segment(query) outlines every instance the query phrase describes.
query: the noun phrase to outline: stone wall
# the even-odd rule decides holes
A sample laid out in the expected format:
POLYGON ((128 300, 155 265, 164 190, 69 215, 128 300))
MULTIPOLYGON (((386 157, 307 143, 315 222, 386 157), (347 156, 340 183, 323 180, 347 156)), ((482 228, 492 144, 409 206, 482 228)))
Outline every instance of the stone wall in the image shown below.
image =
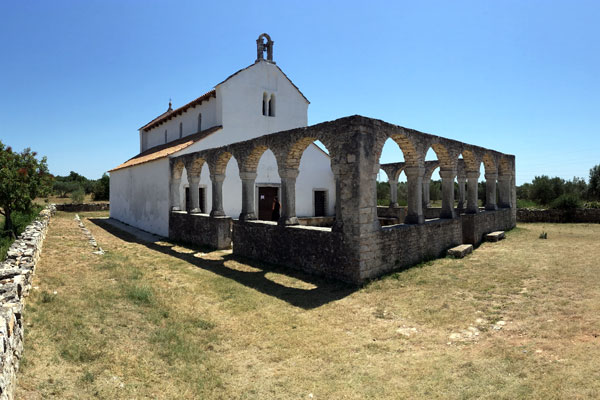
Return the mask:
POLYGON ((273 222, 263 221, 233 221, 233 254, 267 262, 273 264, 294 268, 313 274, 341 280, 348 282, 355 282, 359 280, 355 266, 356 260, 352 260, 351 252, 344 251, 345 245, 342 235, 327 228, 300 226, 291 226, 283 227, 273 222))
POLYGON ((305 226, 326 227, 330 227, 334 224, 335 217, 331 216, 327 216, 323 217, 302 217, 298 218, 299 224, 305 226))
POLYGON ((482 242, 485 234, 495 231, 502 230, 510 230, 516 225, 513 216, 512 209, 506 208, 495 211, 482 211, 476 214, 461 214, 462 226, 462 239, 464 244, 472 244, 476 246, 482 242))
POLYGON ((457 218, 452 219, 442 219, 427 221, 422 224, 406 224, 383 227, 374 237, 375 242, 372 248, 378 253, 373 263, 362 270, 361 280, 370 279, 391 271, 405 268, 416 264, 422 261, 444 256, 447 249, 458 245, 462 243, 461 219, 457 218))
POLYGON ((59 204, 55 205, 57 211, 72 212, 84 212, 105 211, 109 211, 110 207, 109 203, 86 203, 82 204, 59 204))
POLYGON ((381 206, 377 206, 377 214, 378 218, 394 219, 398 222, 394 222, 397 224, 403 223, 406 216, 406 211, 405 207, 397 207, 381 206))
POLYGON ((55 207, 51 205, 43 209, 36 221, 32 222, 11 246, 8 251, 6 259, 0 265, 0 400, 13 399, 16 385, 16 376, 23 349, 23 335, 24 323, 23 319, 24 299, 30 291, 34 272, 41 253, 43 243, 51 217, 55 211, 55 207))
POLYGON ((201 246, 207 246, 218 249, 226 249, 231 247, 231 227, 232 219, 229 217, 211 217, 205 214, 189 214, 184 211, 171 211, 169 218, 169 239, 201 246))
POLYGON ((527 209, 522 208, 517 210, 517 222, 535 222, 558 223, 600 223, 600 209, 580 209, 568 210, 546 209, 527 209))

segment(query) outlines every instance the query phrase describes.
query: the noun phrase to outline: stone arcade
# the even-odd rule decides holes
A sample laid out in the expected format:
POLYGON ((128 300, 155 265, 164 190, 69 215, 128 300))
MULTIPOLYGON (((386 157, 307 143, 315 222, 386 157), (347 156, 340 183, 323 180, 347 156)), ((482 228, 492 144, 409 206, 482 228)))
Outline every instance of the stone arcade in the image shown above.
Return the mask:
MULTIPOLYGON (((515 156, 424 133, 361 116, 351 116, 329 122, 270 134, 253 139, 170 158, 171 180, 171 208, 169 220, 169 238, 222 248, 232 245, 234 254, 303 270, 312 273, 353 283, 360 283, 390 271, 415 264, 423 260, 443 255, 447 249, 464 243, 478 245, 486 233, 514 228, 516 220, 515 156), (315 140, 321 141, 328 149, 335 181, 335 219, 331 228, 299 225, 296 215, 296 179, 302 154, 315 140), (404 155, 405 163, 384 165, 393 188, 401 169, 407 175, 408 203, 404 223, 381 227, 378 217, 375 180, 380 167, 379 160, 384 143, 389 138, 396 142, 404 155), (267 148, 274 153, 281 181, 282 213, 278 223, 257 220, 253 190, 258 161, 267 148), (179 183, 185 167, 189 182, 197 181, 199 172, 206 163, 209 170, 213 193, 210 216, 179 211, 179 183), (222 189, 226 168, 232 156, 237 160, 242 187, 240 202, 242 213, 237 221, 224 215, 222 189), (424 211, 428 201, 428 181, 437 165, 442 179, 442 207, 437 218, 428 219, 424 211), (477 204, 478 180, 482 162, 484 166, 487 192, 485 210, 480 210, 477 204), (459 177, 459 205, 467 208, 454 209, 454 180, 459 177), (425 162, 425 155, 431 147, 437 156, 438 162, 425 162)), ((192 197, 193 207, 197 206, 198 198, 192 197)))

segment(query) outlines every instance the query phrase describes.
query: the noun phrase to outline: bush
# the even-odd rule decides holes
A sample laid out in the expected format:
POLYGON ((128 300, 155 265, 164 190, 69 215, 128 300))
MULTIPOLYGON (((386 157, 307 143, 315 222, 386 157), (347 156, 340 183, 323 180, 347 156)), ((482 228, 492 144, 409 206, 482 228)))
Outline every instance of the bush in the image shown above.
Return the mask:
POLYGON ((76 204, 80 204, 83 203, 83 202, 85 195, 83 188, 79 188, 71 193, 71 197, 72 203, 76 204))
POLYGON ((558 209, 567 210, 571 210, 581 208, 582 204, 581 200, 578 196, 571 194, 563 194, 551 203, 551 208, 558 209))
POLYGON ((583 206, 583 208, 600 209, 600 201, 588 201, 590 202, 586 202, 583 206))
POLYGON ((92 190, 93 200, 109 200, 109 195, 110 181, 109 176, 105 173, 99 180, 95 181, 92 190))

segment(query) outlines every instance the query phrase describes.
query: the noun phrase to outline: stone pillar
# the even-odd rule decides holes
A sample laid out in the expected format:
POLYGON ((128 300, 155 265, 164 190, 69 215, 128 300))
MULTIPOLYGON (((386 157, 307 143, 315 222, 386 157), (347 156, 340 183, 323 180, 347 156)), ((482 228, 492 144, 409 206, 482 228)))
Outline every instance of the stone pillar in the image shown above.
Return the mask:
POLYGON ((296 181, 299 171, 296 169, 287 169, 279 171, 282 186, 281 187, 281 213, 279 223, 279 225, 298 225, 299 223, 296 216, 295 201, 295 191, 296 181))
POLYGON ((441 218, 450 218, 450 219, 455 217, 454 206, 454 180, 456 176, 456 170, 440 170, 440 175, 442 179, 442 209, 440 215, 441 218))
POLYGON ((335 218, 334 223, 332 227, 332 231, 342 232, 343 228, 342 208, 341 203, 342 196, 341 181, 341 169, 339 165, 332 163, 331 168, 334 175, 335 185, 335 195, 336 193, 335 202, 335 218))
POLYGON ((457 177, 458 185, 458 209, 462 209, 461 210, 465 208, 466 193, 465 192, 466 178, 467 177, 462 175, 457 177))
POLYGON ((389 207, 398 207, 397 194, 398 186, 398 182, 395 180, 391 179, 389 180, 390 190, 390 202, 389 207))
POLYGON ((429 208, 430 206, 430 187, 431 177, 425 177, 423 178, 422 187, 422 197, 423 209, 429 208))
POLYGON ((498 201, 499 199, 498 206, 500 208, 510 208, 511 206, 510 202, 511 192, 511 175, 508 174, 498 175, 498 201))
POLYGON ((180 192, 181 177, 177 179, 171 177, 170 190, 170 196, 171 210, 176 211, 181 211, 180 192))
POLYGON ((222 188, 223 182, 225 178, 225 174, 217 174, 209 176, 211 180, 212 186, 212 209, 209 216, 213 217, 224 216, 225 214, 223 208, 223 201, 222 188))
POLYGON ((467 213, 474 214, 479 212, 478 201, 478 181, 480 174, 478 171, 469 171, 466 173, 467 179, 467 213))
POLYGON ((238 220, 256 220, 254 197, 255 189, 255 180, 258 174, 254 172, 240 172, 240 177, 242 181, 242 206, 241 213, 238 220))
POLYGON ((199 190, 200 176, 190 176, 188 173, 189 190, 191 201, 191 208, 187 213, 201 213, 200 207, 199 200, 199 190))
POLYGON ((425 171, 425 167, 418 167, 410 166, 403 169, 407 177, 408 204, 407 215, 405 221, 406 223, 415 224, 422 224, 424 221, 422 198, 422 192, 423 178, 425 171))
POLYGON ((486 201, 485 210, 497 210, 496 199, 496 181, 498 177, 498 173, 485 173, 486 185, 486 201))

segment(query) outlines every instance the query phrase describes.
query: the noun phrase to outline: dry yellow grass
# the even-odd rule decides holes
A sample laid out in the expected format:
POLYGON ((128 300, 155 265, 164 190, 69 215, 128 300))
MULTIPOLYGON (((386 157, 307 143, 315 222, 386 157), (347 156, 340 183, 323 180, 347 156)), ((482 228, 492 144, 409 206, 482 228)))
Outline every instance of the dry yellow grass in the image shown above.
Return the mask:
POLYGON ((142 244, 96 220, 82 219, 108 254, 94 256, 70 214, 59 213, 52 223, 34 284, 40 288, 33 291, 26 307, 26 334, 25 357, 19 379, 18 399, 56 398, 263 399, 465 398, 504 399, 526 398, 555 399, 600 397, 600 292, 597 287, 600 276, 600 225, 522 224, 499 243, 485 244, 464 260, 441 259, 389 276, 357 289, 233 258, 229 252, 206 252, 168 243, 142 244), (542 230, 548 232, 548 240, 537 239, 542 230))

